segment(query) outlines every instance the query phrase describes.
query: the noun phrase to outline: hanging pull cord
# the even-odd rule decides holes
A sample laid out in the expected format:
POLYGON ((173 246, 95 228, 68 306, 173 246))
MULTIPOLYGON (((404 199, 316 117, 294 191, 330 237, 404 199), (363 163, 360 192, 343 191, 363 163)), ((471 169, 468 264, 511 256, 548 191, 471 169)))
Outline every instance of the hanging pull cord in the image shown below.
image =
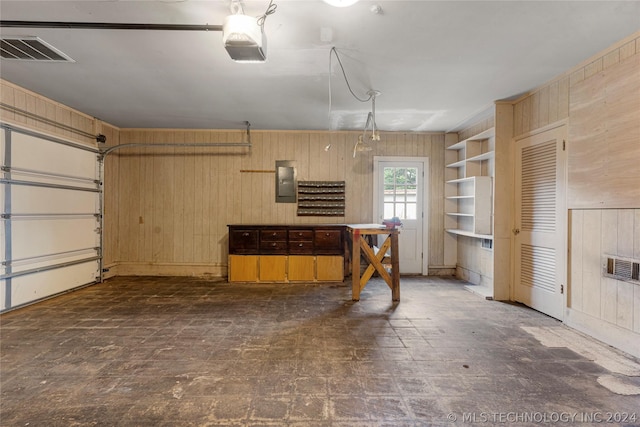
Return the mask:
POLYGON ((274 3, 273 0, 270 0, 270 2, 264 14, 257 18, 257 24, 263 29, 266 18, 270 15, 274 14, 277 8, 277 4, 274 3))

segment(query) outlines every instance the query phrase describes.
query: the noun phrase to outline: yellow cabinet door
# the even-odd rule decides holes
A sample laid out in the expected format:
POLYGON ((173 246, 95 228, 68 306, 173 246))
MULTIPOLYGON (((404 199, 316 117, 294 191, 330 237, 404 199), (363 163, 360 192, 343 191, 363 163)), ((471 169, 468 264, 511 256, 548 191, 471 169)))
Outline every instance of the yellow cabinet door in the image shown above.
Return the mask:
POLYGON ((315 275, 315 256, 289 256, 288 263, 288 281, 314 281, 315 275))
POLYGON ((258 278, 258 255, 229 255, 228 282, 255 282, 258 278))
POLYGON ((287 256, 272 256, 259 256, 259 280, 266 282, 285 282, 286 278, 286 274, 287 256))
POLYGON ((318 281, 344 281, 344 258, 341 256, 317 256, 316 263, 316 276, 318 281))

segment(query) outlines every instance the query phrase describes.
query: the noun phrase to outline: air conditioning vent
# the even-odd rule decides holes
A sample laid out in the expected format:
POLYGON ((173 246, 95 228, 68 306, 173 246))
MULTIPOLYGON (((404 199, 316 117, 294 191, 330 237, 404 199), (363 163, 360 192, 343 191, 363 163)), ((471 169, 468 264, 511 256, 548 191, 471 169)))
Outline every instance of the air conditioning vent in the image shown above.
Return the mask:
POLYGON ((640 283, 640 261, 621 258, 607 255, 605 258, 606 263, 604 273, 605 276, 620 280, 629 281, 640 283))
POLYGON ((13 60, 39 61, 52 62, 75 62, 72 58, 62 52, 39 38, 34 36, 0 36, 0 51, 2 59, 13 60))

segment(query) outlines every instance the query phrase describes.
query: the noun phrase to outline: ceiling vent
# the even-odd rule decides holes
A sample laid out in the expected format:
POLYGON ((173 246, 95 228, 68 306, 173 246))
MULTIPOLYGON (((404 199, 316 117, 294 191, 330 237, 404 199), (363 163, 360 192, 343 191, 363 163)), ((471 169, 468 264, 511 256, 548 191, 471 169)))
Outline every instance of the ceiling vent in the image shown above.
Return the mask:
POLYGON ((0 36, 0 51, 2 59, 15 60, 39 61, 54 62, 75 62, 72 58, 62 52, 39 38, 34 36, 0 36))

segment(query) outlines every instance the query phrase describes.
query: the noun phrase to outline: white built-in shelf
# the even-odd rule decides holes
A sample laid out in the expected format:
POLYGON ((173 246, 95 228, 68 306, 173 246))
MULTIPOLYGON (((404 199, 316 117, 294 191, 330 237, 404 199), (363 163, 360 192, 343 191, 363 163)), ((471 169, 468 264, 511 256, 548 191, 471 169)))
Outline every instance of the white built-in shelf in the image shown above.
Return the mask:
POLYGON ((494 157, 494 151, 489 151, 470 158, 466 158, 466 162, 474 162, 486 160, 490 159, 494 157))
POLYGON ((483 175, 486 168, 481 162, 493 159, 495 155, 493 148, 494 143, 492 139, 495 135, 495 128, 491 128, 471 137, 445 148, 451 151, 457 151, 458 155, 457 160, 446 165, 446 168, 457 169, 457 179, 446 181, 449 183, 461 183, 461 180, 470 177, 483 175))
POLYGON ((455 203, 455 210, 449 210, 446 214, 457 219, 455 229, 464 230, 475 235, 487 235, 491 233, 492 227, 491 220, 492 202, 491 191, 492 185, 492 178, 487 176, 476 176, 457 180, 457 194, 445 197, 455 203))
POLYGON ((472 199, 476 196, 472 195, 457 195, 455 196, 448 196, 445 198, 450 199, 472 199))
POLYGON ((495 128, 493 127, 471 137, 456 143, 446 148, 448 150, 459 150, 465 148, 467 141, 480 141, 488 139, 495 136, 495 128))
POLYGON ((492 139, 495 135, 495 128, 491 128, 448 147, 447 150, 457 151, 457 160, 445 166, 456 170, 457 178, 447 180, 446 183, 455 185, 455 194, 447 195, 445 199, 449 200, 446 214, 452 227, 446 231, 452 234, 478 238, 492 239, 492 179, 489 175, 492 164, 483 162, 494 158, 495 154, 493 148, 495 143, 492 139))
POLYGON ((483 234, 474 233, 466 230, 454 229, 447 229, 446 231, 452 234, 459 235, 476 238, 486 239, 493 240, 493 235, 483 234))
POLYGON ((452 150, 457 151, 462 149, 465 148, 467 140, 463 140, 463 141, 458 142, 448 147, 445 148, 448 150, 452 150))
POLYGON ((458 168, 466 166, 466 160, 462 160, 446 165, 447 168, 458 168))
POLYGON ((465 178, 460 178, 446 181, 446 183, 451 184, 458 184, 471 181, 475 178, 473 177, 467 177, 465 178))

